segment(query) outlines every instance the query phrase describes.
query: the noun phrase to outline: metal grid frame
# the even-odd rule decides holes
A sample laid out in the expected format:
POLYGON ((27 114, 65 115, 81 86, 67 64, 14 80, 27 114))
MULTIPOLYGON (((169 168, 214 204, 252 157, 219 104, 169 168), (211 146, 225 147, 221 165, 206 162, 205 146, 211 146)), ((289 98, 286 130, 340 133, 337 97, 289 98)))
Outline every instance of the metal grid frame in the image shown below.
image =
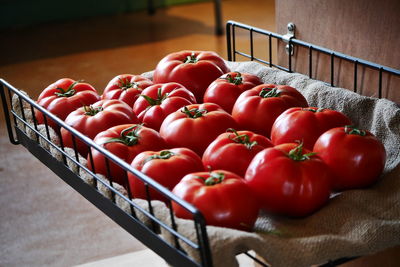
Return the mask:
MULTIPOLYGON (((46 110, 3 79, 0 79, 0 92, 10 143, 17 145, 21 144, 58 176, 113 220, 145 245, 151 249, 173 266, 213 266, 208 237, 204 218, 198 210, 188 203, 178 198, 168 190, 148 177, 132 168, 125 162, 93 142, 93 141, 67 125, 61 120, 46 110), (145 183, 146 187, 148 209, 144 209, 132 201, 132 193, 128 191, 128 198, 116 190, 111 182, 105 182, 93 172, 79 162, 75 139, 81 140, 89 147, 97 150, 106 157, 106 166, 113 162, 145 183), (194 227, 197 234, 197 242, 190 241, 178 231, 175 222, 175 216, 170 208, 171 225, 167 225, 155 216, 150 198, 150 188, 155 189, 167 198, 167 206, 171 207, 171 202, 176 202, 190 212, 193 216, 194 227), (73 156, 65 152, 62 142, 59 146, 51 142, 48 120, 54 121, 59 127, 64 128, 72 133, 75 152, 73 156), (33 117, 36 110, 44 114, 45 122, 45 134, 39 130, 34 117, 33 124, 28 123, 23 106, 27 104, 33 117), (68 165, 68 160, 94 177, 94 187, 88 184, 75 172, 68 165), (201 260, 197 262, 186 254, 180 246, 182 241, 197 251, 201 260), (58 160, 40 145, 39 139, 43 141, 62 154, 62 161, 58 160), (160 236, 160 226, 169 232, 175 239, 172 245, 160 236), (131 214, 127 213, 116 204, 116 196, 129 203, 131 214), (112 198, 107 198, 97 189, 100 183, 111 192, 112 198), (144 224, 136 215, 139 211, 151 221, 150 225, 144 224), (18 98, 20 113, 14 109, 11 103, 14 95, 18 98), (19 127, 21 124, 35 134, 33 139, 19 127)), ((312 57, 314 50, 331 56, 331 76, 330 85, 334 87, 334 59, 339 58, 352 62, 354 66, 354 92, 357 88, 357 70, 360 65, 374 69, 379 72, 378 96, 382 97, 382 74, 386 72, 390 74, 400 76, 400 71, 346 55, 295 39, 289 39, 288 67, 272 63, 272 40, 284 41, 283 35, 271 32, 234 21, 228 21, 226 25, 227 51, 228 61, 236 61, 236 55, 240 55, 252 61, 256 61, 288 72, 293 72, 292 65, 291 45, 297 45, 308 48, 309 54, 309 71, 308 76, 312 79, 312 57), (269 41, 268 60, 260 58, 254 56, 254 46, 253 37, 254 33, 265 35, 269 41), (237 49, 235 39, 236 27, 248 31, 249 39, 250 55, 237 49)), ((358 257, 352 257, 330 261, 320 266, 336 266, 358 257)), ((244 253, 260 265, 269 266, 248 253, 244 253)), ((55 132, 60 136, 60 130, 55 132)), ((88 157, 91 159, 91 152, 88 157)))

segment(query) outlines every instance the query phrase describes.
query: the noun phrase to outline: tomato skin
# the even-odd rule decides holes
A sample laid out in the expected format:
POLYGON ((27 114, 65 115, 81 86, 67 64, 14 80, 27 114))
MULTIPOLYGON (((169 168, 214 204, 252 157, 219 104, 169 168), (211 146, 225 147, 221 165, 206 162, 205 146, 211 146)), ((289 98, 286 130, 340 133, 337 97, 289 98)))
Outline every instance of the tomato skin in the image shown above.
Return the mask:
POLYGON ((246 73, 234 72, 230 72, 223 75, 210 84, 207 89, 204 95, 204 102, 211 102, 220 105, 223 109, 229 113, 231 113, 234 105, 237 99, 243 92, 252 88, 262 83, 261 79, 257 76, 252 74, 246 73))
POLYGON ((145 125, 158 131, 164 119, 171 113, 184 106, 196 103, 196 100, 192 92, 191 92, 182 85, 174 82, 159 84, 155 84, 147 88, 141 93, 141 97, 134 103, 133 109, 139 120, 145 125), (151 104, 142 96, 146 96, 150 98, 151 104))
POLYGON ((292 87, 284 85, 262 84, 242 93, 236 101, 232 110, 232 116, 236 121, 240 127, 240 129, 245 129, 269 137, 270 135, 271 128, 276 118, 287 109, 291 107, 307 107, 308 103, 302 94, 292 87), (268 92, 265 97, 261 96, 263 92, 268 92))
MULTIPOLYGON (((290 143, 288 144, 282 144, 271 148, 267 148, 257 154, 250 164, 245 175, 245 178, 260 202, 262 208, 267 212, 294 217, 301 217, 309 215, 319 209, 328 201, 331 190, 331 183, 332 175, 325 163, 316 155, 309 156, 309 159, 298 161, 292 159, 287 155, 291 150, 299 146, 299 144, 290 143)), ((303 153, 310 153, 308 149, 303 149, 303 153)))
MULTIPOLYGON (((187 148, 173 148, 168 150, 156 151, 146 151, 139 154, 135 157, 131 164, 133 168, 137 169, 170 190, 172 190, 179 181, 186 175, 190 173, 204 171, 201 159, 195 152, 187 148), (167 158, 162 156, 164 155, 170 156, 167 158), (150 160, 151 157, 158 157, 150 160), (171 157, 168 153, 172 153, 171 157)), ((130 173, 128 175, 130 189, 134 197, 137 198, 146 199, 146 189, 143 182, 130 173)), ((149 193, 152 200, 157 200, 166 201, 166 198, 156 190, 150 188, 149 193)))
POLYGON ((244 176, 249 164, 256 154, 265 148, 273 146, 269 139, 261 135, 256 134, 250 131, 236 131, 234 132, 226 132, 219 135, 207 148, 204 153, 202 158, 205 168, 213 170, 217 169, 221 169, 233 172, 242 177, 244 176))
POLYGON ((345 115, 339 111, 328 109, 320 109, 316 107, 309 107, 305 108, 295 107, 287 110, 280 115, 275 121, 271 130, 271 141, 276 145, 284 143, 296 142, 298 141, 302 142, 305 148, 312 150, 315 142, 321 134, 330 129, 333 128, 352 124, 351 120, 345 115))
MULTIPOLYGON (((179 197, 195 206, 203 215, 207 224, 211 225, 231 228, 248 231, 252 229, 257 218, 259 210, 259 206, 250 189, 243 178, 233 173, 222 170, 216 170, 212 172, 200 172, 188 174, 175 186, 172 192, 179 197), (224 177, 222 182, 212 185, 206 185, 204 180, 215 174, 222 174, 224 177)), ((184 209, 175 202, 172 202, 173 209, 177 217, 188 219, 192 219, 191 215, 184 209)))
MULTIPOLYGON (((82 107, 70 113, 65 120, 66 124, 74 128, 93 140, 97 134, 113 126, 124 124, 138 123, 138 119, 132 110, 129 105, 119 100, 114 99, 112 100, 101 100, 87 107, 88 106, 82 107), (95 114, 89 115, 86 110, 94 110, 95 114)), ((74 148, 72 136, 71 132, 68 131, 62 127, 61 133, 64 146, 67 147, 74 148)), ((82 141, 75 137, 77 150, 82 156, 86 157, 88 152, 88 146, 82 141)))
POLYGON ((185 147, 194 150, 200 157, 209 144, 220 134, 226 131, 227 129, 236 127, 236 123, 231 116, 216 104, 212 103, 204 103, 202 104, 194 104, 186 106, 182 109, 176 111, 167 116, 160 128, 160 134, 169 146, 174 147, 185 147), (182 111, 185 107, 188 110, 201 110, 206 111, 201 116, 194 118, 189 117, 182 111))
POLYGON ((193 51, 186 50, 182 51, 171 53, 164 57, 157 65, 154 71, 153 80, 156 83, 177 82, 181 84, 191 91, 192 91, 195 96, 198 103, 202 102, 204 93, 209 85, 216 79, 225 73, 229 72, 229 69, 222 58, 214 52, 210 51, 193 51), (193 60, 192 61, 186 62, 188 58, 193 60))
MULTIPOLYGON (((157 131, 138 124, 122 124, 107 129, 97 134, 94 139, 95 143, 109 151, 129 164, 131 164, 132 160, 141 152, 149 150, 157 150, 165 148, 166 144, 157 131), (129 142, 129 140, 124 140, 124 136, 126 137, 129 132, 131 137, 134 136, 138 138, 133 142, 129 142), (116 140, 120 138, 123 140, 116 140)), ((109 159, 109 174, 108 172, 105 157, 98 150, 91 148, 91 158, 88 154, 87 160, 89 169, 110 178, 114 182, 116 182, 121 185, 126 186, 126 171, 109 159)))
POLYGON ((120 74, 110 80, 104 90, 101 99, 118 99, 126 103, 132 107, 139 96, 143 90, 153 84, 151 80, 144 77, 140 75, 126 74, 120 74))
MULTIPOLYGON (((65 120, 70 113, 80 107, 92 104, 100 100, 100 97, 94 87, 90 84, 78 81, 68 78, 62 78, 51 84, 42 91, 38 98, 37 103, 58 117, 62 120, 65 120), (61 96, 63 90, 71 93, 61 96)), ((44 124, 44 118, 42 113, 36 110, 35 114, 38 124, 44 124)), ((55 129, 60 128, 55 122, 48 118, 47 119, 48 125, 55 129)))
POLYGON ((364 130, 365 135, 351 134, 347 127, 338 127, 329 130, 321 135, 316 142, 314 146, 314 150, 325 162, 334 174, 333 186, 335 190, 339 191, 366 187, 371 185, 377 181, 382 173, 386 162, 386 151, 384 145, 371 132, 364 130))

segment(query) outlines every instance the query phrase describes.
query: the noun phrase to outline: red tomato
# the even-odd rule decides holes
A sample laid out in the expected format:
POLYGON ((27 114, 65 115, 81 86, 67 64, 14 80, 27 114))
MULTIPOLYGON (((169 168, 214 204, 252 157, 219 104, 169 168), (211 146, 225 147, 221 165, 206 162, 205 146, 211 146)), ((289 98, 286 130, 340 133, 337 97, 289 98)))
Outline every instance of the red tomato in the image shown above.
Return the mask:
POLYGON ((241 129, 249 130, 269 137, 272 125, 277 117, 288 108, 293 107, 304 107, 308 106, 307 102, 303 95, 294 88, 286 85, 262 84, 242 93, 236 101, 232 111, 232 116, 237 122, 241 129))
POLYGON ((204 166, 211 169, 221 169, 233 172, 243 177, 244 176, 248 166, 256 154, 265 148, 273 146, 269 139, 261 135, 259 135, 249 131, 236 131, 232 129, 228 129, 228 132, 220 134, 207 148, 204 153, 202 158, 204 166))
MULTIPOLYGON (((73 111, 80 107, 92 104, 101 99, 94 87, 89 84, 67 78, 63 78, 50 85, 42 91, 38 98, 37 103, 42 106, 62 120, 63 120, 73 111)), ((43 114, 37 110, 35 114, 38 124, 43 124, 44 122, 43 114)), ((48 125, 54 128, 58 127, 56 123, 50 119, 47 119, 48 125)))
MULTIPOLYGON (((158 132, 152 129, 143 126, 139 124, 124 124, 109 128, 97 134, 93 141, 109 151, 129 164, 131 164, 132 160, 140 153, 147 150, 158 150, 166 147, 164 140, 160 136, 158 132)), ((110 160, 108 164, 109 170, 107 168, 106 160, 102 153, 92 147, 91 151, 92 157, 88 156, 88 168, 97 173, 102 174, 121 185, 126 186, 127 175, 125 170, 110 160)))
POLYGON ((386 153, 385 148, 381 142, 370 132, 366 130, 360 130, 356 128, 347 126, 348 127, 339 127, 331 129, 321 135, 316 142, 314 146, 314 150, 325 162, 330 168, 335 175, 333 182, 333 186, 335 190, 343 190, 366 187, 377 181, 382 173, 386 162, 386 153))
POLYGON ((236 123, 231 116, 216 104, 212 103, 206 103, 202 104, 197 104, 189 105, 167 116, 160 128, 160 134, 169 146, 174 147, 186 147, 193 150, 201 156, 209 144, 220 134, 226 131, 227 129, 236 127, 236 123))
POLYGON ((166 116, 184 106, 196 103, 196 100, 192 92, 191 92, 183 86, 177 83, 171 82, 172 83, 159 84, 155 84, 143 90, 139 98, 134 105, 133 109, 139 120, 145 124, 148 127, 158 130, 166 116))
POLYGON ((294 107, 296 108, 291 108, 282 113, 276 120, 273 125, 271 131, 271 140, 274 145, 285 143, 302 142, 305 148, 312 150, 315 142, 322 133, 332 128, 333 128, 352 124, 349 118, 341 112, 329 109, 323 109, 315 107, 306 107, 308 108, 294 107))
POLYGON ((196 98, 197 102, 202 102, 204 93, 209 85, 216 79, 225 73, 229 72, 229 69, 222 58, 214 52, 208 51, 182 51, 178 52, 175 52, 168 55, 161 60, 155 68, 153 80, 155 83, 178 82, 193 92, 196 98))
MULTIPOLYGON (((225 227, 248 231, 252 229, 258 216, 259 206, 252 192, 243 178, 233 173, 222 170, 217 170, 212 172, 199 172, 186 175, 174 188, 172 192, 184 200, 196 207, 203 215, 207 224, 210 225, 225 227)), ((172 202, 173 209, 177 217, 188 219, 192 219, 190 214, 183 208, 176 203, 172 202)))
MULTIPOLYGON (((201 159, 194 151, 186 148, 173 148, 173 149, 158 151, 159 152, 151 151, 142 152, 135 157, 131 165, 136 169, 140 171, 170 190, 172 190, 179 181, 186 175, 190 173, 204 171, 201 159)), ((136 198, 146 199, 146 189, 143 182, 134 175, 129 172, 129 184, 132 194, 136 198)), ((166 198, 160 193, 153 189, 149 189, 149 194, 152 199, 166 201, 166 198)))
POLYGON ((113 78, 107 85, 103 92, 102 99, 118 99, 126 103, 132 107, 138 97, 144 89, 153 84, 151 80, 139 75, 126 74, 122 74, 113 78))
MULTIPOLYGON (((129 105, 119 100, 113 99, 115 100, 101 100, 89 106, 85 106, 78 109, 69 114, 65 121, 66 124, 74 128, 93 140, 97 134, 113 126, 124 124, 138 123, 138 120, 129 105)), ((68 131, 62 127, 61 132, 64 147, 74 148, 74 145, 71 132, 68 131)), ((86 157, 88 152, 88 146, 82 141, 75 137, 77 150, 82 156, 86 157)))
POLYGON ((230 72, 225 74, 210 84, 206 91, 204 95, 204 102, 211 102, 220 105, 223 109, 231 114, 234 104, 241 93, 258 85, 262 83, 261 79, 255 75, 247 73, 234 72, 230 72))
POLYGON ((327 166, 318 156, 306 149, 303 149, 301 144, 289 143, 291 144, 282 144, 271 148, 267 148, 256 155, 250 164, 246 173, 245 178, 260 202, 264 210, 273 213, 297 217, 309 215, 323 206, 328 200, 330 196, 332 176, 327 166))

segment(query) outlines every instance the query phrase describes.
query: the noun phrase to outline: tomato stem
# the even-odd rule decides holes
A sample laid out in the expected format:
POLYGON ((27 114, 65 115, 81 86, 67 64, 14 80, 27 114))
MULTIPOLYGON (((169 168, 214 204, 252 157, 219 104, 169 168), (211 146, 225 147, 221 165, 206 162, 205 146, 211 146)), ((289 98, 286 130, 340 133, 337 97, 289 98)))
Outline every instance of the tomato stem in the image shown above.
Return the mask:
POLYGON ((251 150, 254 146, 258 144, 256 141, 250 142, 250 138, 249 135, 245 134, 239 135, 237 131, 235 129, 231 128, 230 128, 226 131, 234 133, 235 136, 232 138, 230 134, 228 137, 229 139, 237 143, 245 145, 247 149, 251 150))
POLYGON ((311 152, 309 153, 303 154, 303 143, 300 143, 298 146, 289 151, 288 156, 292 159, 296 161, 300 161, 309 160, 311 156, 315 155, 316 154, 315 152, 311 152))
POLYGON ((226 76, 224 79, 230 83, 232 83, 236 85, 239 85, 243 83, 243 77, 242 77, 240 72, 236 72, 236 75, 233 79, 232 75, 228 74, 226 76))
POLYGON ((95 116, 98 113, 102 111, 103 111, 103 107, 101 106, 97 107, 93 107, 92 105, 88 106, 83 106, 85 113, 85 115, 91 116, 95 116))
POLYGON ((60 97, 69 97, 73 96, 76 92, 76 90, 72 88, 76 85, 76 84, 82 82, 82 80, 80 80, 73 82, 65 91, 63 88, 59 87, 55 88, 61 92, 55 92, 55 96, 56 95, 60 97))
POLYGON ((199 61, 195 55, 194 51, 193 53, 192 51, 191 55, 186 57, 184 61, 184 63, 197 63, 199 61))
POLYGON ((267 88, 262 88, 261 92, 259 94, 260 97, 264 98, 275 97, 279 97, 281 93, 280 93, 276 87, 272 88, 265 87, 267 88))
POLYGON ((194 108, 189 110, 186 106, 180 111, 185 114, 186 114, 188 118, 192 118, 195 119, 204 116, 208 111, 206 109, 202 109, 194 108))
POLYGON ((129 127, 120 132, 120 137, 115 138, 111 138, 102 144, 117 142, 121 143, 128 146, 132 146, 135 145, 139 142, 140 136, 138 135, 138 131, 141 129, 142 125, 140 124, 136 124, 134 125, 129 127))
POLYGON ((158 153, 160 154, 155 154, 148 157, 143 161, 142 165, 143 165, 150 161, 154 159, 161 159, 165 160, 170 158, 174 156, 176 154, 168 150, 164 150, 160 152, 158 153))
POLYGON ((348 134, 352 134, 357 135, 364 136, 366 135, 366 131, 364 130, 359 129, 354 126, 350 125, 346 125, 344 129, 345 133, 348 134))
POLYGON ((126 90, 130 88, 134 88, 137 89, 139 88, 139 84, 135 82, 130 82, 128 78, 123 79, 119 78, 118 81, 119 79, 119 84, 116 85, 122 90, 126 90))
POLYGON ((325 108, 313 108, 310 107, 306 108, 302 108, 302 110, 306 111, 315 112, 313 113, 321 112, 325 110, 325 108))
POLYGON ((167 93, 163 95, 162 96, 161 88, 158 88, 157 94, 157 98, 152 98, 146 95, 139 95, 141 96, 148 102, 150 106, 160 105, 168 96, 169 94, 167 93))
POLYGON ((225 177, 224 173, 212 172, 209 177, 205 177, 197 176, 195 177, 203 180, 206 186, 212 186, 217 184, 222 183, 225 177))

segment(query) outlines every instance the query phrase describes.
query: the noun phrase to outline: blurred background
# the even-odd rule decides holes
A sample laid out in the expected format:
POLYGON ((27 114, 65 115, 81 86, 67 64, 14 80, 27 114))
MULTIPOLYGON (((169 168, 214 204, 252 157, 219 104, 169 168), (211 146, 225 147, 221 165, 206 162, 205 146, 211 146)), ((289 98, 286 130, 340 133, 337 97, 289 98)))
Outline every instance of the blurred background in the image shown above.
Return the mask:
MULTIPOLYGON (((159 60, 169 53, 181 50, 213 50, 226 59, 226 36, 216 34, 216 6, 213 0, 69 0, 57 1, 1 0, 0 5, 0 77, 28 93, 34 100, 45 87, 61 78, 67 77, 77 80, 82 79, 91 84, 101 93, 108 81, 117 75, 125 73, 138 74, 154 69, 159 60)), ((164 262, 83 198, 20 146, 11 145, 7 136, 3 116, 0 118, 0 174, 1 178, 0 195, 0 266, 70 266, 88 263, 92 266, 167 266, 164 262)), ((222 26, 228 19, 284 34, 289 12, 273 0, 223 0, 221 11, 222 26), (286 23, 276 24, 278 14, 286 23)), ((384 252, 354 261, 345 266, 396 266, 399 262, 398 249, 391 249, 384 252)), ((238 42, 246 43, 249 37, 238 34, 238 42)), ((387 28, 391 32, 398 32, 398 26, 387 28)), ((323 39, 316 42, 324 43, 323 39)), ((312 1, 316 6, 318 1, 312 1)))

